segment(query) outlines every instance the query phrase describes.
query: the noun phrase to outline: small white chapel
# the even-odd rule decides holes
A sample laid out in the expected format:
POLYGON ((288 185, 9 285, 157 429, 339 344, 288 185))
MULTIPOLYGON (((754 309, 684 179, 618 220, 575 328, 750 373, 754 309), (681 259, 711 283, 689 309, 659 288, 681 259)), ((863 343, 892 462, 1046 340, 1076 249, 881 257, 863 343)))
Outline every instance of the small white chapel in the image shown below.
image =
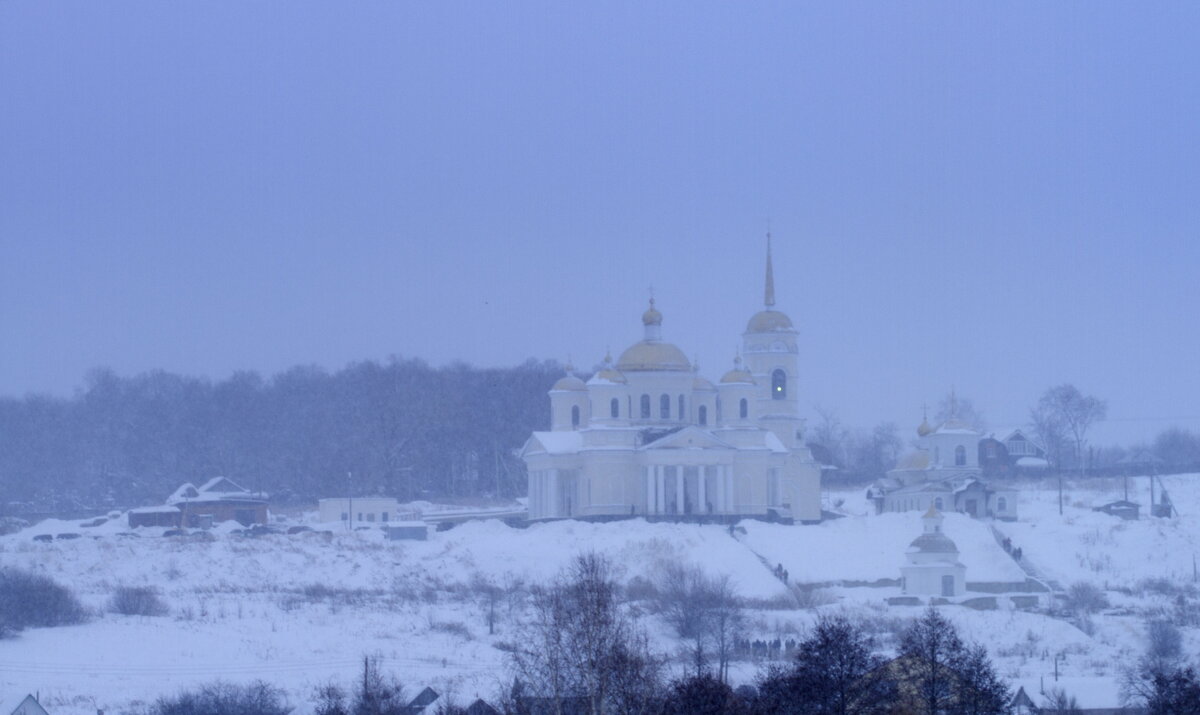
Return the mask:
POLYGON ((776 309, 769 235, 763 309, 751 316, 742 335, 742 355, 715 385, 700 374, 681 349, 663 338, 664 317, 653 300, 642 316, 643 337, 613 361, 610 355, 586 383, 569 371, 551 388, 551 430, 531 434, 521 451, 529 476, 529 519, 633 516, 727 520, 746 516, 813 523, 820 520, 820 469, 803 440, 803 422, 798 411, 798 334, 788 316, 776 309))

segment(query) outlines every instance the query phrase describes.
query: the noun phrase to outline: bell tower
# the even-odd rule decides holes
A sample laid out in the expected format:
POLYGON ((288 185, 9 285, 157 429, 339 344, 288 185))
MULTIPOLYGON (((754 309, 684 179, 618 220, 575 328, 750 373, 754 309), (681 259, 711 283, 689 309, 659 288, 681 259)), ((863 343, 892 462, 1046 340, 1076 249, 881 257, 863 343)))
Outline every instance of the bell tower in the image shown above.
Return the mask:
POLYGON ((757 387, 756 396, 756 413, 762 426, 773 431, 787 447, 792 448, 803 446, 798 405, 798 389, 799 385, 797 332, 788 316, 775 308, 775 288, 773 272, 771 237, 768 232, 764 290, 764 308, 751 317, 743 334, 743 352, 746 368, 751 374, 757 387))

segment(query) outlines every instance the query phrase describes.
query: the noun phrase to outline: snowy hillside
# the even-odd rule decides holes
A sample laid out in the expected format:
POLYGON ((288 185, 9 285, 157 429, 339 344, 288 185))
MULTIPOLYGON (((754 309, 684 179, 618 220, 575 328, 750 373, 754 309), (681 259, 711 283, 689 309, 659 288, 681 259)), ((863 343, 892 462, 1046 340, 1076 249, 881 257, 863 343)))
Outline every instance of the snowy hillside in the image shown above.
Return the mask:
MULTIPOLYGON (((321 682, 351 678, 363 653, 376 654, 413 689, 429 685, 462 699, 492 696, 505 680, 505 642, 517 636, 527 586, 549 579, 579 551, 594 550, 612 557, 627 584, 651 583, 666 564, 695 564, 712 574, 729 574, 741 594, 752 599, 747 638, 798 638, 820 610, 844 610, 873 622, 884 648, 893 646, 890 635, 921 608, 885 605, 886 598, 901 594, 897 586, 865 587, 861 584, 897 579, 906 547, 922 530, 918 513, 847 517, 814 526, 786 526, 745 520, 732 535, 727 527, 625 521, 603 524, 562 521, 515 529, 497 521, 476 521, 429 535, 429 541, 387 542, 378 530, 241 537, 222 525, 208 538, 162 537, 162 529, 140 529, 138 537, 122 536, 123 520, 85 529, 77 522, 48 521, 0 539, 0 563, 45 574, 72 588, 97 615, 85 625, 29 630, 0 643, 0 695, 37 690, 57 715, 116 713, 136 700, 148 700, 213 678, 267 680, 287 689, 293 703, 301 703, 321 682), (166 617, 141 617, 104 613, 105 603, 118 586, 157 586, 171 611, 166 617), (500 589, 498 632, 489 636, 481 594, 488 583, 500 589), (792 592, 770 571, 777 562, 789 571, 792 583, 820 584, 819 599, 792 592), (36 541, 34 535, 80 533, 81 539, 36 541)), ((1057 492, 1049 486, 1024 491, 1019 522, 997 524, 1044 574, 1066 585, 1081 580, 1109 586, 1114 610, 1096 615, 1085 627, 1045 612, 1056 600, 1043 595, 1039 611, 1017 610, 1014 600, 1002 595, 991 612, 948 606, 943 609, 967 637, 987 644, 1003 676, 1031 683, 1052 670, 1055 655, 1064 674, 1112 690, 1117 664, 1143 651, 1145 615, 1171 602, 1162 594, 1115 591, 1150 578, 1164 578, 1184 589, 1191 578, 1191 556, 1200 545, 1194 515, 1200 512, 1200 477, 1164 477, 1183 518, 1126 522, 1090 510, 1110 499, 1120 482, 1086 490, 1069 489, 1065 518, 1057 515, 1057 492)), ((951 513, 943 528, 957 544, 970 581, 1022 581, 1025 573, 997 544, 987 523, 951 513)), ((662 652, 674 655, 680 646, 652 614, 642 618, 662 652)), ((735 664, 734 676, 749 681, 761 664, 747 659, 735 664)), ((1185 630, 1187 647, 1200 651, 1200 633, 1185 630)))

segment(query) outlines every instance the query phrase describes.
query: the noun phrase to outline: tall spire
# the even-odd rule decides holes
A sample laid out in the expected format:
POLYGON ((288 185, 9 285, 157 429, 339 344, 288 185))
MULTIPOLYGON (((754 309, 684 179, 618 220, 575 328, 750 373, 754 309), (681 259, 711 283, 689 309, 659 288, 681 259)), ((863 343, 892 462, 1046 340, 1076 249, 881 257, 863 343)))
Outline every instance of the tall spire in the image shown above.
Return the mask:
POLYGON ((775 305, 775 298, 771 246, 771 235, 768 229, 767 236, 767 252, 765 282, 765 291, 764 302, 766 306, 770 307, 775 305))

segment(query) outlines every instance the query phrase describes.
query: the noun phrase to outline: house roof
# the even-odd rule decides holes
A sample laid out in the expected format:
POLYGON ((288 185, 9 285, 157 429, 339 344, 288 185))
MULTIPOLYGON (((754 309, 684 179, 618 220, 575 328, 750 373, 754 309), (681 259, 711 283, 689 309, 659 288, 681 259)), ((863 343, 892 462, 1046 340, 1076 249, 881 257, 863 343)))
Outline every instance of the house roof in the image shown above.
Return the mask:
POLYGON ((33 696, 28 694, 23 695, 15 694, 4 698, 0 698, 0 715, 12 715, 19 712, 25 715, 46 714, 47 712, 33 696))

